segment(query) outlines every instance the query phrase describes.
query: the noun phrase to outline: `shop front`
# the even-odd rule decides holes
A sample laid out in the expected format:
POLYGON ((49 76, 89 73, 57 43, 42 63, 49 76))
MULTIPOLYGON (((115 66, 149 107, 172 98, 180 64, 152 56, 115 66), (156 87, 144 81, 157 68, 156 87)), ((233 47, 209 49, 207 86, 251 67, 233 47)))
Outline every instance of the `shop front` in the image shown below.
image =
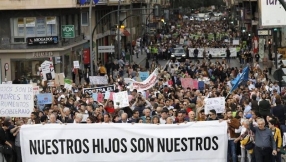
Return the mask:
POLYGON ((0 72, 2 80, 3 81, 5 77, 5 69, 1 65, 7 63, 10 67, 6 73, 7 81, 12 81, 18 79, 24 78, 28 81, 32 80, 33 82, 37 82, 41 80, 39 69, 40 65, 46 60, 52 61, 54 65, 53 65, 56 73, 64 73, 67 78, 71 78, 72 74, 71 73, 73 66, 73 61, 77 61, 82 62, 82 58, 81 54, 83 49, 82 45, 75 46, 64 50, 52 51, 55 49, 44 49, 41 51, 27 51, 21 52, 17 50, 14 50, 7 54, 2 53, 2 50, 0 55, 1 59, 0 63, 1 67, 1 71, 0 72))

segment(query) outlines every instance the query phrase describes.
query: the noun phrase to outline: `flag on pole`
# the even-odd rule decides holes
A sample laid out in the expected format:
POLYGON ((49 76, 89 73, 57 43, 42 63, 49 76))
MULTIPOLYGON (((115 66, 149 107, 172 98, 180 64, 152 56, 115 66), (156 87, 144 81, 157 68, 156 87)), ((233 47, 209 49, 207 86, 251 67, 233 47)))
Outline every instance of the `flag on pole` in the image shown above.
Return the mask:
MULTIPOLYGON (((90 0, 80 0, 80 5, 82 5, 88 2, 90 2, 90 0)), ((93 0, 94 4, 97 4, 99 1, 100 0, 93 0)))
POLYGON ((249 76, 249 68, 248 66, 244 68, 241 74, 236 77, 232 82, 233 86, 231 90, 230 89, 230 93, 234 91, 239 85, 242 81, 244 81, 248 80, 249 76))

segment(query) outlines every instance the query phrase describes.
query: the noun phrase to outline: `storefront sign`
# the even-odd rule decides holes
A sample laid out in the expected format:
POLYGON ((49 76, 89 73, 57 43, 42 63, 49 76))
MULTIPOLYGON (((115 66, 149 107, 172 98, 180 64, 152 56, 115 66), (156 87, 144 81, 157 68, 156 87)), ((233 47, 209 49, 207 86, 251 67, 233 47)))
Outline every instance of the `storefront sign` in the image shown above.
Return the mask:
POLYGON ((74 25, 62 25, 62 38, 74 38, 75 36, 74 25))
POLYGON ((58 44, 58 36, 51 36, 49 37, 31 37, 27 38, 27 44, 30 45, 38 45, 53 44, 58 44))
POLYGON ((53 57, 54 56, 53 52, 34 52, 33 54, 33 58, 44 58, 53 57))

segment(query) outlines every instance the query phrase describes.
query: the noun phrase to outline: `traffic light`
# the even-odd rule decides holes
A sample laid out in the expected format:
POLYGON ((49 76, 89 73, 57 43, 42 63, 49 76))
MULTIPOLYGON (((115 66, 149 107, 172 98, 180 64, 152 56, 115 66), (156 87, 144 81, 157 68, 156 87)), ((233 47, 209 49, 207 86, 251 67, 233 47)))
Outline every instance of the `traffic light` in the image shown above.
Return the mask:
POLYGON ((275 32, 279 30, 276 28, 274 28, 273 31, 275 31, 275 32))

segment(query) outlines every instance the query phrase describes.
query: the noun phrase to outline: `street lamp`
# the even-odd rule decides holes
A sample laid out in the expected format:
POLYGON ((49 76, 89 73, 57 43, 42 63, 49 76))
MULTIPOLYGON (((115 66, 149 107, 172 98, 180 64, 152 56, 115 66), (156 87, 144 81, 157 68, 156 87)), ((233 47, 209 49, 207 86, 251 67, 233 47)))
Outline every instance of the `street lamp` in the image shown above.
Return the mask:
MULTIPOLYGON (((120 33, 120 29, 118 26, 117 31, 118 32, 117 35, 118 51, 118 60, 120 56, 121 51, 120 53, 121 49, 121 38, 120 33)), ((118 25, 119 27, 121 23, 120 22, 120 10, 121 0, 118 0, 118 8, 117 17, 118 25)))

